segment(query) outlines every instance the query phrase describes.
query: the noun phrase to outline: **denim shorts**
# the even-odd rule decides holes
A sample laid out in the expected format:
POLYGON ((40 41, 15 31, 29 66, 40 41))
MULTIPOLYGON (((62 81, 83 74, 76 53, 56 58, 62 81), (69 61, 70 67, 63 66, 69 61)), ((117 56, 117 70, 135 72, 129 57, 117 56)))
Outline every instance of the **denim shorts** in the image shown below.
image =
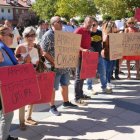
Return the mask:
POLYGON ((54 86, 55 90, 58 90, 59 88, 59 83, 61 86, 65 86, 69 85, 69 78, 70 80, 69 72, 67 72, 62 74, 60 73, 56 73, 55 77, 54 86))

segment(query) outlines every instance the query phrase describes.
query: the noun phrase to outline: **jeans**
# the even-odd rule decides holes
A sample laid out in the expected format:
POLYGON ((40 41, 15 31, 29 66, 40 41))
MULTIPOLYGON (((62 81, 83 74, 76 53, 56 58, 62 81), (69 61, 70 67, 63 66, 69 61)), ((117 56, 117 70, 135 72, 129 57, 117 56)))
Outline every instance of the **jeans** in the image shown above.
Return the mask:
POLYGON ((110 83, 111 79, 112 72, 115 64, 115 60, 110 60, 104 59, 105 66, 106 72, 107 83, 110 83))
MULTIPOLYGON (((100 54, 98 60, 98 64, 97 71, 98 71, 101 83, 101 88, 104 89, 107 87, 106 71, 106 68, 104 60, 100 54)), ((87 79, 87 81, 88 89, 92 89, 92 86, 93 82, 92 78, 91 78, 87 79)))
POLYGON ((8 136, 9 136, 9 132, 11 125, 11 124, 13 117, 14 113, 12 112, 5 114, 2 113, 2 110, 0 110, 0 140, 7 140, 8 136))
POLYGON ((75 100, 76 100, 80 99, 83 95, 83 87, 84 79, 80 79, 81 63, 82 59, 83 58, 79 58, 79 60, 76 70, 75 83, 74 87, 75 93, 75 100))

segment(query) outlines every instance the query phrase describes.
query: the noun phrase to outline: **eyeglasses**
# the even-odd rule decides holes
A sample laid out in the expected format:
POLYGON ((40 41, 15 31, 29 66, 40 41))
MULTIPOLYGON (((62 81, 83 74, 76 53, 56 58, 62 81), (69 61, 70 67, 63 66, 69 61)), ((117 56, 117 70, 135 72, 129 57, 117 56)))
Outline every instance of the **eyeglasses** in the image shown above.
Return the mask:
POLYGON ((128 22, 128 24, 134 24, 134 22, 128 22))
POLYGON ((57 22, 55 23, 62 24, 62 21, 60 20, 59 21, 55 21, 57 22))
POLYGON ((33 34, 28 34, 24 37, 30 38, 28 37, 35 37, 37 35, 33 34))
POLYGON ((11 33, 7 34, 6 33, 1 35, 6 36, 8 36, 12 38, 14 38, 14 34, 11 33))
POLYGON ((93 24, 92 27, 96 27, 97 25, 98 24, 93 24))

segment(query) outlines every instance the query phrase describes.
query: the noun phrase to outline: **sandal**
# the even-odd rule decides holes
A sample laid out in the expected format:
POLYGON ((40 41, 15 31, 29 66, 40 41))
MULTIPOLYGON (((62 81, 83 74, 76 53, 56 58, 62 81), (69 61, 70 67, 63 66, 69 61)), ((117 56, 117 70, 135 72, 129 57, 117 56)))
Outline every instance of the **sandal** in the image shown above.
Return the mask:
POLYGON ((34 120, 30 118, 28 118, 25 122, 28 124, 33 125, 37 125, 38 124, 37 121, 34 120))
POLYGON ((20 126, 20 130, 26 130, 26 126, 25 123, 21 123, 20 126))

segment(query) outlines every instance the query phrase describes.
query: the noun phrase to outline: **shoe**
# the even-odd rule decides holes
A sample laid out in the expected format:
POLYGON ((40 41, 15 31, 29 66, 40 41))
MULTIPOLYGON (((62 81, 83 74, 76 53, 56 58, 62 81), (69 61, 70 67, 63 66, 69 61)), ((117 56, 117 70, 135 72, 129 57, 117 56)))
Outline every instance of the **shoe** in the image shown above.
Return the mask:
POLYGON ((119 74, 124 75, 125 75, 125 73, 121 71, 120 70, 119 74))
POLYGON ((49 111, 52 115, 59 116, 61 115, 60 111, 59 113, 55 105, 54 105, 52 106, 51 107, 49 111))
POLYGON ((26 130, 26 126, 25 123, 21 123, 20 126, 20 130, 26 130))
POLYGON ((87 90, 86 93, 94 95, 97 95, 98 94, 95 90, 91 89, 92 90, 87 90))
POLYGON ((38 124, 37 121, 33 120, 32 118, 28 118, 25 122, 28 124, 33 125, 37 125, 38 124))
POLYGON ((102 93, 111 94, 112 93, 112 89, 110 88, 111 89, 106 88, 104 89, 100 89, 102 90, 98 91, 98 93, 102 93))
POLYGON ((121 80, 119 76, 116 76, 115 79, 117 80, 121 80))
POLYGON ((81 99, 77 99, 79 100, 75 100, 75 104, 79 106, 86 106, 88 104, 81 99))
POLYGON ((18 138, 11 137, 10 134, 7 139, 8 140, 18 140, 18 138))
POLYGON ((68 101, 63 103, 63 108, 74 108, 79 106, 76 105, 71 103, 71 102, 68 101))
POLYGON ((83 95, 81 98, 83 100, 87 100, 91 99, 91 97, 84 94, 83 95))
POLYGON ((111 75, 111 80, 115 80, 116 79, 112 76, 111 75))

